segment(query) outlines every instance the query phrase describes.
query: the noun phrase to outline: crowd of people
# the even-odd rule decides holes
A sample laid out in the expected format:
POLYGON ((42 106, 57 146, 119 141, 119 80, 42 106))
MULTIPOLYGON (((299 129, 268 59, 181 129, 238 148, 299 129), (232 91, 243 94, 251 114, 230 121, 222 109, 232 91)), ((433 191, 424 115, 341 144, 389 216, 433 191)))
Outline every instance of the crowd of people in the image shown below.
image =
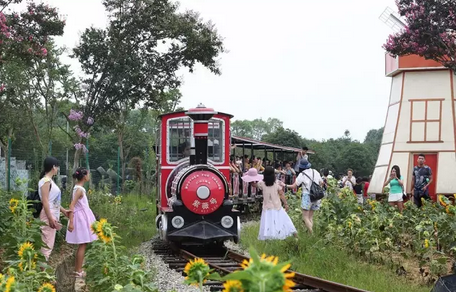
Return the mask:
MULTIPOLYGON (((269 160, 258 157, 251 158, 247 155, 240 157, 231 156, 230 166, 231 178, 230 192, 232 197, 250 197, 261 193, 263 201, 259 238, 260 240, 271 239, 282 239, 292 235, 296 237, 296 229, 287 214, 288 206, 284 193, 290 190, 294 194, 298 187, 302 187, 301 205, 303 222, 309 232, 313 233, 313 218, 314 212, 320 209, 320 200, 311 201, 309 195, 312 182, 316 183, 326 190, 328 186, 328 179, 334 178, 332 172, 326 169, 318 171, 311 168, 307 153, 308 149, 305 147, 297 154, 296 161, 274 161, 274 167, 269 160), (283 207, 279 202, 283 200, 283 207)), ((412 198, 417 207, 421 207, 422 199, 429 200, 429 186, 433 181, 431 168, 425 164, 425 154, 420 154, 412 175, 412 198)), ((341 189, 345 187, 353 191, 359 204, 366 204, 367 200, 375 200, 377 195, 368 193, 371 176, 354 178, 353 169, 348 169, 346 174, 338 176, 338 185, 341 189)), ((407 198, 403 179, 398 165, 394 165, 391 169, 390 174, 382 187, 388 187, 388 201, 390 205, 398 208, 401 213, 403 209, 403 203, 407 198)))

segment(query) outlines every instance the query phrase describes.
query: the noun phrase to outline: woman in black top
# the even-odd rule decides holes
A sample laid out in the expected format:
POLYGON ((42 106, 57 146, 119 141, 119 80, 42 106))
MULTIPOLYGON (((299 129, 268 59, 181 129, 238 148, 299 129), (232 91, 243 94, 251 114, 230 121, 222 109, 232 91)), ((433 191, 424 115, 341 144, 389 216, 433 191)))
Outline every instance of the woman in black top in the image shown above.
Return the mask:
POLYGON ((359 204, 363 204, 364 202, 362 190, 363 191, 362 179, 359 176, 356 180, 356 184, 357 185, 353 186, 353 190, 357 198, 359 204))

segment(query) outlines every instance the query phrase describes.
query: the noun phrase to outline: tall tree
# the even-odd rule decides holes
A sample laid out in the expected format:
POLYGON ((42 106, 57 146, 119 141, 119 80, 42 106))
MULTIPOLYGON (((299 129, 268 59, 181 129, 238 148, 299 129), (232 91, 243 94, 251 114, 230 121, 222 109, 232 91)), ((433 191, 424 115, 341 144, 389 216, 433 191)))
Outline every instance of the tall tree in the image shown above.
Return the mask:
MULTIPOLYGON (((47 55, 47 50, 45 46, 52 36, 62 35, 65 23, 64 21, 60 19, 57 10, 43 3, 37 4, 31 1, 27 1, 27 9, 21 13, 11 12, 8 5, 22 3, 22 0, 0 0, 0 66, 11 60, 20 59, 25 62, 31 61, 38 58, 39 59, 47 55)), ((0 79, 0 94, 9 85, 0 79)))
POLYGON ((406 28, 400 33, 390 35, 383 47, 393 56, 402 55, 416 54, 427 59, 432 59, 440 63, 456 72, 456 0, 399 0, 396 1, 400 15, 406 18, 406 28))
MULTIPOLYGON (((26 11, 19 13, 9 11, 9 5, 24 2, 21 0, 0 0, 0 68, 12 61, 19 63, 27 63, 37 59, 41 59, 47 55, 47 50, 45 47, 51 36, 62 35, 65 23, 59 18, 57 10, 42 3, 38 4, 31 1, 28 2, 26 11)), ((13 120, 13 112, 17 111, 18 101, 13 99, 18 96, 20 91, 13 86, 18 86, 18 80, 8 79, 5 74, 0 74, 0 96, 8 95, 6 98, 0 99, 0 108, 2 108, 2 115, 10 114, 8 122, 3 124, 0 128, 0 145, 8 154, 9 148, 4 139, 12 139, 14 131, 18 126, 18 120, 13 120)), ((7 69, 10 72, 17 71, 13 74, 20 74, 14 66, 7 69)))
MULTIPOLYGON (((83 33, 79 44, 74 50, 73 56, 79 60, 85 76, 81 81, 83 85, 83 95, 77 100, 85 116, 89 116, 96 121, 106 115, 121 112, 121 104, 127 104, 130 108, 134 108, 139 104, 157 109, 161 107, 168 96, 163 93, 180 87, 181 81, 176 73, 181 67, 187 67, 192 72, 194 65, 198 62, 216 74, 221 74, 216 59, 220 53, 224 51, 222 40, 211 23, 204 23, 197 13, 190 11, 179 13, 177 4, 167 0, 148 1, 144 0, 104 0, 103 4, 108 12, 110 21, 106 29, 88 28, 83 33)), ((76 164, 80 151, 76 151, 75 158, 76 164)))

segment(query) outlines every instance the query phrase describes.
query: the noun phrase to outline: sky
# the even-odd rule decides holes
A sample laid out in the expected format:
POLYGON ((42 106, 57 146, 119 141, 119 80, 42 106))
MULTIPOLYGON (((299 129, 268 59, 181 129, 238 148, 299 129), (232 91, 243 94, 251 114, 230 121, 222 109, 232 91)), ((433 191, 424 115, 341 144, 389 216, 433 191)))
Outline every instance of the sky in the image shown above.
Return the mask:
MULTIPOLYGON (((367 1, 363 0, 324 0, 320 1, 286 0, 181 0, 181 10, 189 9, 199 11, 204 21, 211 20, 224 40, 224 44, 228 51, 219 57, 222 74, 218 76, 199 65, 192 74, 185 70, 178 71, 184 80, 181 89, 183 96, 181 104, 184 108, 194 107, 201 103, 218 111, 234 115, 233 120, 263 118, 276 118, 283 121, 284 127, 294 130, 305 138, 318 140, 341 137, 348 128, 352 138, 362 141, 369 130, 383 127, 385 122, 391 79, 383 74, 385 53, 382 46, 392 30, 378 18, 387 6, 396 9, 394 0, 367 1)), ((67 24, 63 36, 58 38, 57 43, 72 48, 77 44, 82 31, 89 26, 104 27, 107 23, 106 14, 100 0, 44 0, 65 15, 67 24)), ((80 73, 77 61, 65 57, 64 61, 71 64, 76 73, 80 73)))

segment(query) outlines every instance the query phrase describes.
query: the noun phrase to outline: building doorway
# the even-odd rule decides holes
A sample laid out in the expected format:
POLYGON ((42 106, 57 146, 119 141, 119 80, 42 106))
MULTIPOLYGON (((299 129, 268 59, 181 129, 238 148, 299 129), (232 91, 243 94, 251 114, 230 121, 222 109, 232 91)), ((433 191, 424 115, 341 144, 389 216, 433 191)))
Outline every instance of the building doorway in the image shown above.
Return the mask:
MULTIPOLYGON (((436 188, 437 176, 438 158, 438 154, 434 153, 424 153, 425 155, 425 165, 429 166, 431 168, 433 180, 429 187, 429 194, 432 200, 436 202, 436 188)), ((413 166, 417 165, 418 154, 414 154, 413 157, 413 166)), ((413 171, 412 174, 413 176, 413 171)))

